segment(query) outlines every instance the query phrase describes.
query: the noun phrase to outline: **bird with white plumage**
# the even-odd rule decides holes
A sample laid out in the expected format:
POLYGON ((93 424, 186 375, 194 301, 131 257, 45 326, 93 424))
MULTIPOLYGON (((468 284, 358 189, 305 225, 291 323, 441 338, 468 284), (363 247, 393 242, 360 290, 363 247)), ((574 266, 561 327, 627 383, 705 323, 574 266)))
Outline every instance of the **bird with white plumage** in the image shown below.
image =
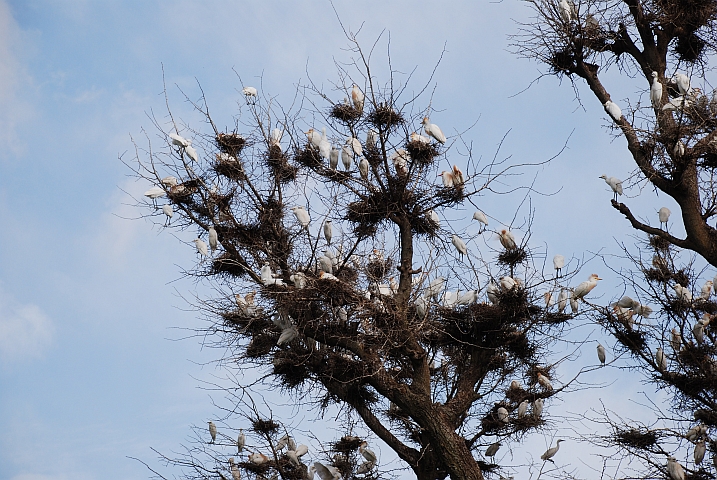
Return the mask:
POLYGON ((565 264, 565 257, 562 255, 558 254, 554 256, 553 261, 554 269, 556 270, 556 274, 558 277, 561 275, 561 271, 565 264))
POLYGON ((601 175, 599 178, 603 179, 610 187, 614 194, 614 200, 617 201, 619 195, 623 195, 623 188, 622 181, 615 177, 608 177, 605 175, 601 175))
POLYGON ((453 236, 452 234, 452 243, 457 250, 461 258, 462 258, 462 256, 467 254, 467 248, 466 244, 461 238, 454 234, 453 236))
POLYGON ((446 140, 446 137, 438 126, 429 122, 429 117, 424 117, 422 123, 425 132, 428 136, 433 138, 441 144, 445 144, 446 140))
POLYGON ((611 117, 614 121, 618 122, 622 117, 622 113, 620 107, 615 103, 609 100, 603 104, 605 110, 611 117))
POLYGON ((662 104, 663 86, 658 77, 658 72, 653 71, 651 74, 652 79, 650 91, 650 97, 652 105, 656 109, 660 108, 662 104))
POLYGON ((593 273, 590 276, 587 281, 582 282, 574 289, 571 298, 577 300, 582 299, 596 287, 599 280, 602 280, 598 275, 593 273))
POLYGON ((664 225, 665 223, 665 230, 667 230, 667 223, 671 214, 671 211, 666 207, 661 207, 658 211, 658 216, 660 223, 661 228, 663 223, 664 225))
POLYGON ((507 229, 503 229, 498 233, 499 237, 499 240, 503 247, 508 250, 513 250, 517 248, 517 244, 515 238, 511 232, 507 229))
POLYGON ((305 208, 301 206, 296 206, 291 208, 291 210, 294 214, 297 220, 301 225, 304 229, 308 230, 310 222, 310 218, 309 214, 305 208))

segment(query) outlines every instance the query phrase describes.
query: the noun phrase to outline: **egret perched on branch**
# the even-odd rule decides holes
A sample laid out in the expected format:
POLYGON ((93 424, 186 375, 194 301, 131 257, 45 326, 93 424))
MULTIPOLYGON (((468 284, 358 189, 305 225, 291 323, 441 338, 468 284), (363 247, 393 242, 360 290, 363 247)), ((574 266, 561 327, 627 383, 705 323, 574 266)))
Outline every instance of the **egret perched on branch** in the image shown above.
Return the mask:
POLYGON ((664 372, 667 368, 667 358, 662 348, 658 347, 656 351, 655 356, 656 365, 659 371, 664 372))
POLYGON ((207 244, 202 240, 198 238, 192 241, 195 243, 197 253, 204 257, 208 256, 208 251, 207 244))
POLYGON ((298 222, 300 223, 302 227, 308 231, 308 229, 310 222, 310 217, 308 213, 304 207, 300 206, 296 206, 291 208, 292 211, 296 217, 298 222))
POLYGON ((652 80, 650 91, 650 96, 651 102, 654 108, 657 109, 661 107, 662 98, 663 90, 663 84, 659 81, 657 72, 653 71, 651 74, 652 80))
POLYGON ((501 445, 501 443, 499 442, 495 442, 488 447, 485 452, 485 457, 494 457, 497 453, 501 445))
POLYGON ((665 224, 665 228, 667 231, 667 223, 671 214, 671 211, 666 207, 661 207, 658 211, 658 217, 662 228, 662 224, 665 224))
MULTIPOLYGON (((313 466, 314 471, 318 474, 321 480, 340 480, 342 477, 341 473, 335 467, 331 466, 326 466, 316 461, 313 466)), ((309 475, 311 476, 311 472, 309 475)))
POLYGON ((197 151, 190 145, 185 148, 185 151, 187 155, 192 161, 197 162, 199 160, 197 151))
POLYGON ((672 79, 676 84, 681 95, 686 95, 690 93, 690 79, 684 74, 678 72, 674 74, 672 79))
POLYGON ((314 128, 310 128, 306 133, 309 143, 318 149, 320 145, 322 140, 322 136, 314 128))
POLYGON ((170 133, 169 136, 171 139, 173 144, 176 146, 184 148, 188 147, 191 143, 190 141, 179 135, 174 133, 170 133))
POLYGON ((559 5, 560 15, 564 22, 568 23, 573 20, 578 20, 578 16, 576 7, 571 0, 560 0, 559 5))
POLYGON ((359 163, 359 171, 362 178, 366 181, 368 181, 369 165, 369 164, 366 158, 361 158, 360 162, 359 163))
POLYGON ((528 400, 524 400, 519 404, 517 412, 518 418, 522 418, 526 416, 528 407, 530 402, 528 400))
POLYGON ((455 180, 454 173, 451 171, 442 171, 438 176, 442 176, 443 186, 447 188, 452 187, 454 186, 455 180))
POLYGON ((680 300, 686 303, 691 303, 693 298, 692 294, 689 289, 677 283, 672 287, 674 289, 677 295, 680 300))
POLYGON ((215 227, 210 227, 208 231, 208 237, 209 245, 212 251, 216 251, 218 244, 218 236, 217 231, 213 228, 215 227))
POLYGON ((171 187, 177 186, 178 184, 178 180, 176 177, 172 176, 168 176, 161 179, 161 183, 166 186, 171 187))
POLYGON ((269 461, 269 459, 266 455, 256 452, 258 453, 253 453, 249 455, 248 454, 248 458, 249 462, 253 463, 256 465, 260 465, 265 463, 269 461))
POLYGON ((568 296, 569 298, 568 292, 565 288, 561 288, 560 292, 558 296, 558 312, 562 314, 567 306, 568 300, 568 296))
POLYGON ((164 214, 166 215, 167 219, 167 225, 173 216, 173 209, 171 205, 169 204, 164 204, 162 208, 164 214))
POLYGON ((554 269, 556 270, 557 276, 561 276, 561 271, 565 264, 565 259, 563 255, 558 254, 554 256, 553 261, 554 269))
POLYGON ((513 250, 517 248, 517 244, 513 235, 510 231, 506 229, 502 229, 499 234, 499 239, 502 246, 508 250, 513 250))
POLYGON ((280 143, 283 136, 283 132, 280 128, 276 128, 272 130, 270 138, 270 146, 275 146, 281 148, 281 144, 280 143))
POLYGON ((508 423, 509 421, 509 414, 506 408, 502 407, 497 408, 496 415, 498 419, 498 420, 504 423, 508 423))
POLYGON ((338 282, 339 280, 337 277, 332 274, 328 273, 324 271, 321 271, 319 277, 321 279, 334 281, 338 282))
POLYGON ((499 302, 499 295, 498 297, 499 291, 498 287, 492 280, 489 284, 486 289, 486 293, 489 301, 493 304, 498 304, 499 302))
POLYGON ((539 384, 547 390, 551 391, 553 390, 553 386, 549 379, 544 375, 542 373, 538 372, 537 376, 537 380, 538 384, 539 384))
POLYGON ((445 283, 445 279, 442 277, 438 277, 431 282, 428 286, 425 291, 425 295, 428 297, 437 297, 439 293, 443 290, 445 283))
POLYGON ((371 128, 367 131, 366 138, 366 143, 367 147, 375 147, 379 137, 378 133, 375 129, 371 128))
POLYGON ((702 287, 701 290, 700 298, 704 300, 708 300, 710 298, 713 286, 713 281, 708 279, 702 287))
POLYGON ((209 421, 208 424, 209 431, 211 438, 211 442, 209 443, 215 443, 217 434, 217 429, 215 425, 212 421, 209 421))
POLYGON ((365 96, 363 92, 359 88, 356 84, 352 84, 352 90, 351 95, 354 106, 359 112, 363 111, 365 96))
POLYGON ((682 337, 680 333, 677 328, 673 327, 671 331, 671 335, 670 344, 674 352, 677 353, 680 351, 682 341, 682 337))
POLYGON ((685 480, 686 476, 685 477, 685 472, 683 468, 679 462, 677 462, 676 458, 672 456, 668 456, 667 465, 667 470, 672 480, 685 480))
POLYGON ((363 152, 362 147, 360 142, 357 138, 351 137, 347 137, 347 139, 346 143, 356 155, 361 156, 363 152))
POLYGON ((343 145, 341 153, 341 157, 342 163, 346 171, 347 171, 351 168, 353 155, 352 154, 349 146, 347 145, 343 145))
POLYGON ((318 259, 318 263, 321 270, 328 273, 332 273, 333 271, 333 263, 326 253, 325 254, 319 257, 318 259))
POLYGON ((458 296, 456 303, 457 306, 464 305, 469 305, 477 300, 478 296, 478 291, 474 289, 475 290, 470 290, 458 296))
POLYGON ((598 343, 597 348, 597 352, 598 358, 601 364, 604 365, 606 361, 606 353, 605 349, 602 345, 598 343))
POLYGON ((694 450, 694 459, 695 465, 701 464, 705 456, 706 450, 705 440, 701 440, 696 443, 694 450))
POLYGON ((537 418, 541 418, 542 412, 544 408, 544 399, 542 398, 537 398, 533 403, 533 416, 537 418))
POLYGON ((155 186, 144 192, 144 196, 145 196, 153 200, 154 200, 161 197, 166 195, 166 194, 165 190, 158 186, 155 186))
POLYGON ((462 256, 467 254, 467 247, 465 243, 461 238, 454 234, 453 236, 452 234, 452 242, 455 247, 458 251, 462 259, 462 256))
POLYGON ((364 441, 360 444, 359 449, 360 454, 367 460, 367 461, 376 463, 375 462, 377 461, 377 457, 374 452, 370 449, 369 450, 368 445, 366 441, 364 441))
POLYGON ((247 86, 242 89, 242 93, 245 95, 247 103, 254 103, 258 93, 256 88, 255 87, 247 86))
POLYGON ((326 135, 326 129, 325 126, 322 130, 322 135, 318 145, 320 156, 325 159, 330 161, 331 149, 331 145, 326 135))
POLYGON ((244 448, 246 441, 246 437, 243 431, 243 429, 240 429, 240 433, 238 436, 237 441, 237 445, 238 453, 241 453, 244 448))
POLYGON ((332 146, 329 156, 329 165, 332 170, 336 170, 338 165, 339 157, 339 150, 335 147, 332 146))
POLYGON ((410 135, 410 141, 413 142, 423 143, 428 144, 430 143, 430 139, 428 137, 421 135, 414 131, 410 135))
POLYGON ((241 475, 240 471, 234 461, 234 457, 230 457, 229 460, 230 465, 230 469, 232 476, 233 480, 241 480, 241 475))
POLYGON ((541 460, 546 461, 550 461, 554 463, 552 459, 555 456, 559 449, 559 446, 560 442, 565 441, 561 439, 557 439, 556 446, 554 447, 549 448, 546 452, 540 456, 541 460))
POLYGON ((424 130, 427 135, 434 138, 437 141, 442 144, 445 144, 446 140, 446 137, 438 126, 429 122, 429 117, 424 117, 422 124, 424 126, 424 130))
POLYGON ((463 188, 465 182, 463 173, 457 165, 453 165, 453 176, 454 184, 456 188, 461 189, 463 188))
POLYGON ((607 177, 606 175, 602 175, 598 178, 604 179, 605 182, 610 186, 614 193, 614 200, 617 201, 619 195, 623 195, 623 190, 622 181, 615 177, 607 177))
POLYGON ((331 220, 327 220, 324 224, 323 229, 324 236, 326 240, 329 245, 331 244, 332 236, 332 222, 331 220))
POLYGON ((598 281, 602 279, 596 274, 591 274, 588 280, 580 283, 574 290, 572 294, 572 298, 576 300, 582 299, 596 286, 598 281))
POLYGON ((473 215, 473 219, 478 221, 482 226, 482 228, 486 228, 484 227, 488 225, 488 219, 487 217, 482 211, 478 210, 473 215))
POLYGON ((620 107, 612 101, 608 100, 608 101, 604 103, 604 109, 616 122, 620 120, 622 116, 622 113, 620 107))
POLYGON ((500 278, 500 284, 503 290, 507 292, 513 290, 517 285, 517 283, 512 277, 506 276, 500 278))
POLYGON ((426 216, 430 222, 431 222, 437 227, 441 226, 440 225, 440 219, 437 214, 432 208, 431 210, 430 210, 426 212, 426 216))

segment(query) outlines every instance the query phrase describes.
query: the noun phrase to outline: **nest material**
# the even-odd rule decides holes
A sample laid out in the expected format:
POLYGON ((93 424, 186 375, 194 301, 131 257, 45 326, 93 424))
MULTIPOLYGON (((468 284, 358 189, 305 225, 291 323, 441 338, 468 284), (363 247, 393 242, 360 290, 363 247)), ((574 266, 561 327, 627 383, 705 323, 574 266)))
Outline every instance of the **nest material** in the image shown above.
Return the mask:
POLYGON ((231 160, 227 160, 217 155, 217 160, 212 167, 216 173, 226 177, 237 182, 241 182, 247 179, 241 163, 232 156, 231 160))
POLYGON ((426 235, 430 237, 436 236, 439 230, 439 225, 427 218, 426 214, 415 214, 410 217, 410 221, 412 229, 416 234, 422 235, 426 235))
POLYGON ((279 430, 280 426, 279 424, 271 419, 262 419, 260 418, 252 420, 252 429, 257 433, 263 435, 269 435, 273 434, 279 430))
POLYGON ((616 340, 634 354, 639 354, 644 348, 645 350, 647 344, 645 338, 645 333, 629 328, 622 327, 622 323, 615 319, 614 321, 620 324, 621 328, 615 328, 614 333, 616 340))
POLYGON ((268 355, 275 346, 279 336, 275 334, 256 334, 252 339, 246 349, 246 356, 250 358, 259 358, 268 355))
POLYGON ((694 413, 695 420, 705 424, 712 427, 717 427, 717 413, 711 410, 703 409, 697 409, 694 413))
POLYGON ((287 155, 282 151, 281 147, 275 145, 271 145, 265 155, 265 160, 273 175, 281 183, 286 183, 296 179, 298 168, 290 164, 289 163, 287 155))
POLYGON ((435 193, 435 199, 439 202, 449 202, 444 204, 444 206, 450 206, 454 204, 459 203, 465 199, 465 193, 463 188, 455 187, 443 187, 438 189, 435 193))
POLYGON ((424 166, 431 164, 433 161, 440 153, 437 146, 433 143, 427 143, 419 141, 412 141, 406 144, 406 150, 409 154, 412 161, 413 162, 419 165, 424 166))
POLYGON ((367 264, 366 269, 366 273, 369 278, 373 281, 379 281, 385 278, 391 270, 393 266, 393 261, 390 257, 382 261, 378 260, 371 261, 367 264))
POLYGON ((528 259, 528 253, 526 249, 522 247, 518 247, 510 250, 505 250, 498 255, 498 263, 510 267, 512 270, 517 265, 524 262, 528 259))
POLYGON ((295 353, 291 350, 277 352, 274 358, 273 365, 273 373, 278 376, 282 385, 289 389, 295 389, 303 384, 309 377, 309 372, 305 363, 301 361, 295 353))
POLYGON ((372 167, 377 167, 382 164, 383 164, 384 158, 380 150, 374 145, 367 144, 364 148, 363 151, 364 156, 372 167))
POLYGON ((338 441, 332 444, 331 450, 338 453, 347 453, 356 451, 360 446, 363 440, 358 437, 354 436, 344 436, 338 441))
POLYGON ((390 130, 406 122, 401 113, 393 109, 389 104, 382 103, 377 106, 377 108, 368 115, 368 121, 380 130, 390 130))
POLYGON ((362 112, 356 109, 353 105, 343 103, 341 104, 337 104, 332 107, 329 113, 329 116, 336 119, 345 124, 351 124, 358 120, 361 116, 362 112))
POLYGON ((657 444, 658 438, 657 433, 653 431, 642 432, 635 428, 627 430, 620 430, 616 432, 614 438, 617 443, 627 446, 640 449, 647 449, 657 444))
POLYGON ((294 154, 294 161, 312 170, 319 170, 322 166, 322 160, 318 151, 311 145, 307 144, 303 149, 297 149, 294 154))
POLYGON ((565 49, 553 53, 548 62, 553 73, 556 74, 564 73, 569 75, 573 73, 577 68, 575 57, 570 49, 565 49))
POLYGON ((221 255, 213 259, 211 269, 211 274, 225 274, 234 277, 244 277, 247 273, 246 269, 240 265, 240 263, 233 259, 231 255, 225 252, 221 255))
POLYGON ((244 137, 236 133, 224 134, 226 133, 219 133, 215 138, 217 145, 221 151, 231 155, 238 156, 238 155, 247 143, 244 137))
POLYGON ((649 235, 649 245, 656 250, 662 252, 668 251, 672 244, 666 239, 661 236, 657 235, 649 235))

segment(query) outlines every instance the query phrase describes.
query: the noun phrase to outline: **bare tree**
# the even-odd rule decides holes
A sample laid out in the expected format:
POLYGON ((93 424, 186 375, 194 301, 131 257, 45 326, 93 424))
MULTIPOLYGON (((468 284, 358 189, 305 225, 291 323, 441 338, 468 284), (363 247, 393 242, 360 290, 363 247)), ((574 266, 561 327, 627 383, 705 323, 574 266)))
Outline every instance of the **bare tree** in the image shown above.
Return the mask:
MULTIPOLYGON (((544 406, 571 382, 558 380, 555 361, 548 361, 550 350, 573 315, 551 306, 559 290, 557 278, 543 275, 538 255, 528 247, 529 231, 516 240, 508 227, 498 232, 504 248, 497 250, 488 245, 486 225, 465 215, 465 206, 522 188, 529 195, 530 186, 507 187, 512 171, 530 166, 510 164, 496 155, 490 162, 479 162, 460 135, 445 135, 428 119, 432 106, 417 103, 429 93, 426 88, 412 95, 398 72, 389 66, 389 80, 382 84, 372 72, 369 58, 350 34, 354 62, 337 65, 339 74, 333 91, 326 92, 312 84, 300 87, 293 107, 284 110, 274 98, 245 87, 246 105, 232 130, 224 133, 215 125, 204 98, 192 103, 205 119, 211 133, 203 134, 177 122, 169 109, 169 122, 155 119, 160 147, 149 134, 131 166, 137 176, 156 184, 144 205, 149 216, 173 230, 199 230, 195 243, 200 263, 187 274, 210 280, 218 295, 200 302, 212 322, 205 334, 213 334, 226 353, 223 361, 319 412, 336 404, 380 439, 421 479, 478 479, 500 468, 488 458, 476 459, 476 454, 496 441, 515 442, 546 424, 544 406)), ((376 475, 378 466, 351 431, 351 420, 346 420, 346 435, 326 448, 327 457, 310 469, 277 446, 285 429, 241 397, 236 404, 256 438, 254 454, 266 455, 233 462, 257 477, 273 474, 285 479, 314 475, 349 478, 376 475)), ((227 475, 227 459, 218 452, 202 463, 191 453, 185 460, 191 479, 227 475)))
POLYGON ((511 38, 516 54, 545 63, 556 77, 568 76, 577 91, 582 80, 609 114, 611 125, 625 140, 636 167, 632 183, 647 185, 673 198, 680 207, 684 239, 666 229, 669 210, 660 211, 660 225, 638 219, 626 204, 617 200, 623 189, 619 179, 605 178, 616 193, 611 205, 628 219, 632 227, 646 235, 644 245, 624 249, 625 256, 634 268, 621 271, 630 296, 600 311, 595 319, 616 337, 618 351, 628 353, 634 361, 627 368, 641 370, 647 383, 667 392, 669 405, 645 402, 655 413, 654 424, 636 423, 607 410, 595 420, 608 425, 612 433, 599 439, 601 444, 619 446, 629 459, 638 459, 644 468, 636 474, 640 478, 680 477, 671 459, 664 465, 665 456, 692 457, 687 471, 691 478, 715 478, 717 465, 717 444, 710 439, 710 431, 717 427, 717 351, 710 323, 717 312, 717 305, 712 300, 712 280, 704 280, 703 262, 717 267, 717 231, 710 223, 717 212, 714 170, 717 165, 717 91, 705 97, 710 69, 709 61, 716 48, 717 2, 697 0, 552 1, 528 0, 535 16, 511 38), (636 78, 643 93, 623 101, 611 98, 607 71, 617 67, 624 77, 636 78), (700 462, 706 448, 712 451, 714 468, 700 462), (642 302, 660 306, 655 316, 643 311, 642 302))

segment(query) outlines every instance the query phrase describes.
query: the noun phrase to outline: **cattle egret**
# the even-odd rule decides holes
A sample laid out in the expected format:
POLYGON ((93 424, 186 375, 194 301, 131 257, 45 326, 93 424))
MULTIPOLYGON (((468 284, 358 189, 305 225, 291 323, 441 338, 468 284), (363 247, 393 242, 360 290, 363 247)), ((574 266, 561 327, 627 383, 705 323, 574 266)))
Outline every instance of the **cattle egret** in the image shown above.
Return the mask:
POLYGON ((634 308, 639 305, 639 303, 628 296, 624 296, 615 304, 618 306, 624 308, 634 308))
POLYGON ((173 144, 179 147, 185 148, 189 146, 191 143, 190 141, 177 134, 171 133, 170 132, 169 136, 171 139, 173 144))
POLYGON ((607 177, 606 175, 602 175, 598 178, 602 179, 610 186, 614 193, 614 200, 617 201, 619 195, 623 195, 623 190, 622 181, 614 177, 607 177))
POLYGON ((214 443, 216 440, 217 433, 217 429, 215 425, 212 421, 209 421, 208 424, 209 431, 211 438, 211 442, 209 443, 214 443))
POLYGON ((508 276, 505 276, 500 278, 500 282, 501 288, 505 291, 510 291, 514 289, 516 287, 517 283, 513 278, 508 276))
POLYGON ((347 143, 346 143, 355 154, 356 155, 361 156, 363 152, 362 151, 362 147, 360 142, 357 138, 351 137, 347 137, 347 143))
POLYGON ((618 105, 613 102, 609 100, 604 103, 604 109, 616 122, 620 120, 622 116, 621 110, 618 105))
POLYGON ((462 259, 462 256, 467 254, 467 247, 465 243, 461 238, 454 234, 453 236, 452 234, 452 242, 455 247, 458 251, 460 255, 462 259))
POLYGON ((454 175, 452 171, 442 171, 438 176, 442 176, 443 186, 447 188, 455 186, 454 185, 454 175))
POLYGON ((488 219, 486 215, 481 211, 476 211, 473 215, 473 219, 478 221, 478 222, 484 226, 488 225, 488 219))
POLYGON ((408 171, 407 166, 407 161, 410 155, 403 148, 399 149, 390 157, 392 161, 397 174, 402 176, 407 175, 408 171))
POLYGON ((556 446, 554 447, 549 448, 540 458, 544 461, 550 461, 554 463, 552 459, 558 451, 560 442, 565 441, 561 439, 557 439, 556 446))
POLYGON ((606 361, 606 353, 605 349, 602 345, 598 343, 597 348, 597 352, 598 358, 601 364, 604 365, 606 361))
POLYGON ((713 286, 713 281, 708 279, 702 287, 701 290, 700 298, 704 300, 708 300, 710 298, 713 286))
POLYGON ((656 365, 659 371, 664 372, 667 368, 667 358, 662 348, 658 347, 656 351, 655 356, 656 365))
POLYGON ((287 445, 289 450, 295 451, 296 449, 296 445, 292 437, 289 436, 288 439, 287 445))
POLYGON ((672 480, 685 480, 686 476, 683 468, 680 463, 676 461, 675 457, 671 456, 668 456, 667 465, 667 470, 672 480))
POLYGON ((237 441, 237 445, 238 453, 241 453, 246 443, 246 437, 243 431, 243 429, 240 429, 240 433, 238 436, 237 441))
POLYGON ((442 292, 445 284, 445 280, 443 277, 439 277, 430 282, 424 294, 428 297, 437 297, 440 292, 442 292))
POLYGON ((329 245, 331 244, 332 234, 332 222, 331 220, 327 220, 324 224, 323 229, 324 236, 326 240, 329 245))
POLYGON ((694 450, 694 461, 696 465, 701 464, 705 456, 706 450, 705 440, 701 440, 696 443, 694 450))
POLYGON ((499 239, 502 246, 508 250, 512 250, 517 248, 517 244, 513 235, 510 231, 506 229, 502 229, 499 234, 499 239))
POLYGON ((276 128, 272 130, 270 138, 270 145, 273 146, 281 147, 280 143, 283 136, 283 132, 280 128, 276 128))
POLYGON ((209 245, 212 251, 216 251, 218 244, 218 236, 217 231, 213 228, 215 227, 210 227, 208 231, 208 237, 209 245))
POLYGON ((262 267, 260 277, 262 282, 265 286, 272 285, 283 286, 285 285, 282 279, 278 278, 277 279, 278 275, 274 274, 269 264, 269 262, 265 262, 262 267))
POLYGON ((145 192, 144 191, 144 196, 145 196, 153 200, 161 197, 166 195, 166 194, 165 190, 158 186, 155 186, 145 192))
POLYGON ((347 171, 351 168, 352 162, 352 155, 350 148, 346 145, 345 144, 342 148, 341 155, 342 164, 347 171))
POLYGON ((301 457, 307 453, 308 453, 308 446, 303 444, 302 444, 295 448, 296 455, 299 457, 301 457))
POLYGON ((422 320, 426 318, 427 310, 428 306, 426 300, 423 296, 419 296, 414 303, 418 317, 422 320))
POLYGON ((367 442, 363 441, 360 445, 359 447, 359 451, 360 453, 367 461, 376 463, 377 459, 377 458, 374 452, 368 448, 367 447, 367 442))
POLYGON ((653 108, 657 109, 661 107, 662 98, 663 90, 663 84, 659 81, 657 72, 653 71, 651 74, 652 80, 650 91, 650 97, 653 108))
POLYGON ((432 137, 440 143, 444 145, 446 141, 446 137, 442 131, 437 125, 429 123, 429 117, 424 117, 422 124, 424 127, 425 132, 428 136, 432 137))
POLYGON ((208 248, 206 243, 202 240, 198 238, 192 241, 195 243, 195 244, 197 252, 198 253, 202 256, 208 256, 208 248))
POLYGON ((234 461, 233 457, 230 457, 230 469, 232 476, 233 480, 241 480, 241 474, 237 466, 234 462, 234 461))
POLYGON ((554 255, 553 262, 554 268, 557 272, 557 276, 560 276, 562 268, 564 267, 565 263, 565 259, 563 255, 554 255))
POLYGON ((704 327, 705 325, 702 320, 698 320, 695 324, 692 330, 693 335, 697 341, 698 345, 702 345, 704 341, 704 327))
POLYGON ((288 434, 285 434, 278 440, 275 446, 276 451, 277 450, 283 450, 288 444, 289 438, 288 434))
POLYGON ((369 164, 366 158, 361 158, 360 162, 359 163, 359 171, 362 178, 366 181, 368 181, 369 165, 369 164))
POLYGON ((527 414, 527 410, 530 402, 528 400, 524 400, 519 404, 517 412, 518 418, 523 418, 527 414))
POLYGON ((285 455, 293 465, 298 466, 300 465, 300 461, 295 451, 291 450, 288 450, 285 454, 285 455))
POLYGON ((178 184, 178 180, 176 177, 172 176, 168 176, 161 179, 161 183, 166 186, 171 187, 177 186, 178 184))
POLYGON ((296 206, 291 208, 292 211, 296 217, 298 222, 300 223, 302 227, 308 231, 310 221, 310 217, 308 212, 301 206, 296 206))
POLYGON ((463 173, 456 164, 453 167, 453 175, 454 183, 456 188, 460 189, 464 186, 464 182, 465 182, 463 173))
POLYGON ((196 150, 190 145, 185 148, 185 151, 187 155, 192 161, 197 162, 198 162, 198 154, 196 150))
POLYGON ((579 301, 571 295, 569 301, 572 313, 574 314, 578 313, 579 309, 579 301))
POLYGON ((456 302, 457 297, 457 293, 458 292, 454 293, 450 291, 446 291, 443 295, 443 300, 442 302, 443 306, 449 308, 454 306, 456 302))
POLYGON ((665 230, 667 226, 668 225, 666 225, 668 221, 671 214, 671 212, 667 207, 663 207, 658 210, 658 217, 662 228, 662 224, 665 224, 665 230))
POLYGON ((326 466, 316 461, 313 466, 314 470, 319 476, 321 480, 340 480, 341 476, 340 472, 336 468, 332 466, 326 466))
POLYGON ((499 300, 499 295, 498 297, 499 291, 498 287, 491 279, 491 281, 487 287, 486 292, 487 296, 489 300, 492 304, 498 304, 499 300))
POLYGON ((244 87, 242 91, 243 93, 247 98, 252 97, 257 97, 258 92, 256 88, 255 87, 247 86, 248 87, 244 87))
POLYGON ((371 128, 367 131, 366 138, 366 145, 371 147, 375 147, 379 137, 378 133, 375 129, 371 128))
POLYGON ((555 304, 552 292, 545 292, 543 295, 546 307, 547 308, 555 304))
POLYGON ((503 407, 502 406, 497 409, 496 414, 498 420, 504 423, 508 423, 509 421, 509 414, 507 410, 503 407))
POLYGON ((332 170, 336 170, 338 165, 339 157, 339 150, 332 146, 329 156, 329 165, 332 170))
POLYGON ((307 138, 310 144, 317 148, 319 148, 320 145, 322 141, 322 136, 313 128, 311 128, 306 132, 307 138))
POLYGON ((691 106, 693 102, 690 99, 683 96, 679 96, 669 100, 662 108, 662 111, 668 111, 672 112, 677 111, 681 111, 685 108, 687 108, 691 106))
POLYGON ((298 336, 298 331, 294 325, 291 325, 283 330, 277 342, 278 347, 279 346, 290 343, 298 336))
POLYGON ((173 209, 171 205, 169 204, 164 204, 162 208, 163 212, 166 215, 167 219, 167 223, 173 216, 173 209))
POLYGON ((534 401, 533 406, 533 415, 537 418, 541 417, 544 406, 544 400, 543 398, 539 398, 534 401))
POLYGON ((641 305, 641 304, 634 308, 635 313, 640 316, 644 318, 649 318, 649 317, 653 311, 654 310, 650 307, 645 305, 641 305))
POLYGON ((497 453, 501 445, 501 443, 499 442, 495 442, 488 447, 485 452, 485 456, 488 457, 494 457, 497 453))
POLYGON ((248 454, 248 458, 249 462, 253 463, 256 465, 260 465, 265 463, 269 461, 269 458, 265 455, 261 453, 253 453, 249 455, 248 454))
POLYGON ((472 304, 477 300, 478 296, 478 290, 470 290, 458 296, 456 303, 457 306, 468 305, 472 304))
POLYGON ((672 288, 674 289, 679 299, 684 302, 689 303, 693 300, 692 294, 689 289, 679 284, 675 284, 672 288))
POLYGON ((687 95, 690 91, 690 79, 685 74, 679 73, 675 73, 672 79, 676 84, 681 95, 687 95))
POLYGON ((354 106, 359 112, 363 111, 365 96, 363 92, 359 88, 356 84, 353 84, 352 89, 351 95, 354 106))
POLYGON ((596 286, 598 281, 602 279, 596 274, 591 274, 588 280, 580 283, 574 290, 572 294, 572 298, 576 300, 582 299, 596 286))
POLYGON ((332 274, 322 271, 319 276, 319 278, 325 280, 329 280, 338 282, 339 280, 337 277, 332 274))
POLYGON ((670 344, 672 348, 675 353, 679 352, 679 351, 681 347, 682 338, 680 333, 679 333, 678 329, 673 327, 671 331, 671 335, 670 344))
POLYGON ((333 271, 333 263, 331 259, 325 254, 317 258, 318 262, 319 268, 323 271, 327 273, 332 273, 333 271))
POLYGON ((363 461, 358 467, 355 474, 360 475, 365 474, 369 472, 374 468, 375 464, 375 463, 367 461, 363 461))
POLYGON ((565 288, 561 288, 560 292, 558 296, 558 312, 562 314, 567 306, 568 298, 568 292, 565 288))
POLYGON ((421 135, 414 131, 410 135, 410 141, 413 142, 423 143, 428 144, 430 143, 430 139, 428 137, 421 135))
POLYGON ((318 146, 320 156, 325 159, 330 161, 331 151, 332 147, 326 136, 326 128, 322 128, 322 134, 321 139, 318 146))
POLYGON ((537 377, 537 382, 543 387, 547 390, 553 390, 553 388, 552 384, 548 378, 544 375, 542 373, 538 372, 537 377))

